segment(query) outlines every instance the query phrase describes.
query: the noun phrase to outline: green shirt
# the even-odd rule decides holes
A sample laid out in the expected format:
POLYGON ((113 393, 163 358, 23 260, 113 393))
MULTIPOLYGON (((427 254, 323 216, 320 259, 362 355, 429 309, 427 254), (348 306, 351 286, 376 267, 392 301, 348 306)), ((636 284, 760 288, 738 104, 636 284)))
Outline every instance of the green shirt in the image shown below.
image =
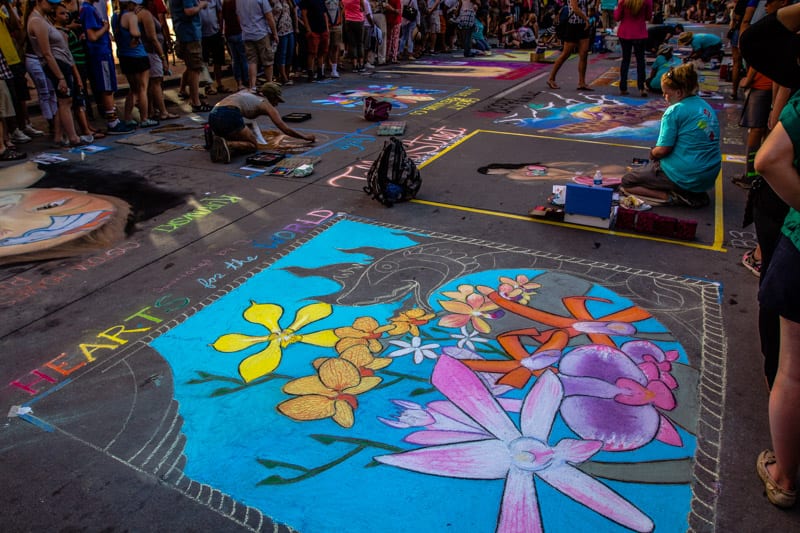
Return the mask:
MULTIPOLYGON (((800 146, 800 91, 797 91, 789 100, 780 115, 780 121, 792 141, 794 148, 794 166, 798 169, 798 165, 800 146)), ((785 219, 782 231, 785 236, 790 239, 797 249, 800 250, 800 212, 791 207, 785 219)))

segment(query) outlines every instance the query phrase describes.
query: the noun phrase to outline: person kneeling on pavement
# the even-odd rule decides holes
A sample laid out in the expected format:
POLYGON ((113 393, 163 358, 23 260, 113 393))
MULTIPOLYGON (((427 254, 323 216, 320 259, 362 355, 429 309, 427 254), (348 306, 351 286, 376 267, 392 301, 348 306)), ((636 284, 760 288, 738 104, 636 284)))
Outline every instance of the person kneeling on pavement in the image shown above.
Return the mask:
POLYGON ((642 167, 633 170, 623 175, 620 192, 640 197, 655 205, 679 205, 697 208, 707 206, 711 202, 706 191, 713 187, 721 167, 720 128, 716 114, 708 104, 696 94, 698 87, 697 74, 692 63, 687 63, 667 71, 661 78, 661 88, 668 105, 663 115, 656 146, 650 150, 650 163, 642 167))
POLYGON ((254 131, 245 125, 244 118, 253 120, 261 116, 266 116, 286 135, 311 142, 315 142, 315 136, 311 134, 302 134, 287 126, 275 108, 279 103, 284 102, 280 86, 273 82, 267 82, 260 89, 261 96, 254 94, 247 90, 240 91, 224 98, 215 105, 209 115, 209 126, 214 136, 211 147, 211 158, 213 162, 222 163, 229 163, 231 159, 231 150, 243 153, 253 153, 259 148, 254 131))

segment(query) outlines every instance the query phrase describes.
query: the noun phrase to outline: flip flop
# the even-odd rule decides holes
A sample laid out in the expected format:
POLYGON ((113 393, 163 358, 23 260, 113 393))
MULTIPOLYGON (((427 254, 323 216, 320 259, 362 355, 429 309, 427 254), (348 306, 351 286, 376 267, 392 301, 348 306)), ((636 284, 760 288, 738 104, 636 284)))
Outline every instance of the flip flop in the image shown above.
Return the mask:
POLYGON ((555 81, 548 80, 547 83, 548 87, 553 90, 557 90, 561 87, 557 85, 555 81))
POLYGON ((586 86, 581 86, 577 87, 577 90, 588 91, 594 91, 594 89, 590 87, 586 86))

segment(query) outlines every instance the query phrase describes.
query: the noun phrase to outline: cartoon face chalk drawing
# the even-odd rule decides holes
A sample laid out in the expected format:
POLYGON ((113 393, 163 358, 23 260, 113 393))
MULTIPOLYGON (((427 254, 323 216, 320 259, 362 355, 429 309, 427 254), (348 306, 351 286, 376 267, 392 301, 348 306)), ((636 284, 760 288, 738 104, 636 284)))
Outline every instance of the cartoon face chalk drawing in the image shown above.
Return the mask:
POLYGON ((33 188, 0 191, 0 256, 12 255, 45 249, 76 239, 102 226, 116 210, 112 203, 102 198, 79 191, 64 189, 40 189, 33 188))
POLYGON ((633 276, 627 284, 610 268, 607 277, 626 297, 600 285, 604 269, 576 263, 589 277, 568 273, 570 262, 520 250, 343 219, 337 221, 150 343, 170 363, 186 440, 184 474, 301 531, 385 531, 557 531, 577 522, 601 531, 685 531, 692 508, 692 467, 698 411, 693 390, 703 342, 689 334, 695 328, 701 292, 677 278, 633 276), (632 302, 652 290, 661 294, 651 311, 632 302), (689 349, 655 317, 668 318, 688 342, 689 349))

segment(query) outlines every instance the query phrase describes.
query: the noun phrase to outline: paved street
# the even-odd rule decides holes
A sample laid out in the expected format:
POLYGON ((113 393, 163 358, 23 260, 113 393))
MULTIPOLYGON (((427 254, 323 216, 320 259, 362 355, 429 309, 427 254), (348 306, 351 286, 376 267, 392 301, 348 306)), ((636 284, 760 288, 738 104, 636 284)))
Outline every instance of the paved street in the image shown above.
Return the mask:
MULTIPOLYGON (((800 513, 772 508, 755 473, 755 456, 770 443, 757 331, 757 279, 740 264, 742 254, 755 245, 754 229, 740 227, 746 194, 728 180, 743 169, 745 131, 737 126, 743 102, 727 100, 728 86, 715 71, 702 71, 701 89, 721 118, 724 163, 709 207, 697 210, 658 206, 652 212, 698 223, 695 240, 642 231, 581 226, 527 215, 576 175, 618 177, 633 158, 646 158, 657 137, 663 97, 618 97, 618 54, 591 54, 587 77, 594 91, 577 91, 577 57, 564 64, 556 92, 545 84, 551 64, 531 62, 528 51, 500 51, 489 57, 466 60, 447 54, 284 89, 280 113, 309 112, 312 119, 291 125, 318 138, 312 147, 265 135, 285 152, 318 160, 308 177, 286 177, 247 166, 242 155, 227 165, 214 164, 202 147, 205 115, 187 113, 152 130, 97 141, 98 151, 59 151, 38 140, 24 147, 29 153, 56 152, 68 161, 49 165, 34 187, 79 189, 130 203, 132 222, 120 242, 76 257, 0 266, 0 409, 9 414, 0 424, 0 471, 4 486, 0 517, 3 531, 431 531, 480 532, 541 523, 546 531, 800 531, 800 513), (424 179, 417 200, 386 208, 364 193, 365 175, 386 139, 362 115, 362 97, 372 93, 393 102, 391 119, 408 123, 401 138, 424 179)), ((267 119, 258 119, 262 132, 274 129, 267 119)))

